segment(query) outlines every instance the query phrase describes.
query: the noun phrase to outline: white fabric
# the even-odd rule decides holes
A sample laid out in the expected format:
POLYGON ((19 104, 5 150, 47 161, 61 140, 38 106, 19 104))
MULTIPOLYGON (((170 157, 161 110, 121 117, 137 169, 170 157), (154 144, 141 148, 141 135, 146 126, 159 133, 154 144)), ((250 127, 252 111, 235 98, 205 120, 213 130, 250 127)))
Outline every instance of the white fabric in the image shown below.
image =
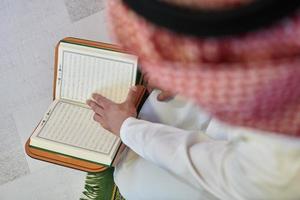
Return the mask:
POLYGON ((177 199, 214 199, 231 200, 235 199, 264 200, 270 199, 275 200, 300 200, 300 140, 267 133, 262 134, 257 130, 253 130, 240 127, 234 127, 223 124, 214 119, 209 122, 209 117, 199 108, 178 98, 166 103, 156 102, 157 91, 150 95, 141 112, 140 117, 149 121, 130 118, 126 119, 121 128, 121 140, 135 152, 130 151, 121 163, 115 169, 115 181, 121 192, 128 200, 177 199))

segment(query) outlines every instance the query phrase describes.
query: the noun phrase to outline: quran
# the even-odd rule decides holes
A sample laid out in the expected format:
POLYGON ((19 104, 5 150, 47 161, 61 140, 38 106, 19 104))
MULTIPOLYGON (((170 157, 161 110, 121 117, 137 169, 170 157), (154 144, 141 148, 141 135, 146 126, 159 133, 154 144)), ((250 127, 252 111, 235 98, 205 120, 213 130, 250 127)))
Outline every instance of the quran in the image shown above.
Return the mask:
MULTIPOLYGON (((120 103, 126 99, 130 87, 139 83, 140 77, 137 67, 138 60, 137 56, 122 52, 116 47, 112 45, 72 38, 67 38, 60 41, 56 48, 54 84, 54 100, 49 107, 38 125, 29 139, 27 149, 39 151, 47 154, 47 152, 60 158, 63 166, 64 159, 68 159, 107 166, 111 166, 122 144, 119 138, 105 129, 98 123, 93 120, 94 113, 86 104, 86 100, 91 99, 91 93, 98 93, 115 102, 120 103)), ((46 155, 46 161, 55 162, 55 157, 54 159, 46 155)), ((73 166, 71 161, 71 167, 77 168, 73 166)))

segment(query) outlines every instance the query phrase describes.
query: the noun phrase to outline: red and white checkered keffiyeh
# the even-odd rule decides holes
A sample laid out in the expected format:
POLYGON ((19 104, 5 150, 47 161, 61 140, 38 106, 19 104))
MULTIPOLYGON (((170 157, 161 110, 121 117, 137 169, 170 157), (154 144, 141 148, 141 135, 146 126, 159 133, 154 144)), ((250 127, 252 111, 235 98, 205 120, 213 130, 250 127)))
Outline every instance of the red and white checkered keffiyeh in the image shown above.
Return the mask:
MULTIPOLYGON (((240 125, 292 136, 300 137, 300 12, 294 13, 271 27, 257 31, 237 36, 218 38, 200 38, 178 34, 152 24, 136 14, 125 6, 120 0, 110 0, 108 5, 111 30, 118 43, 128 50, 139 55, 142 70, 148 73, 151 81, 157 84, 160 88, 181 94, 195 101, 204 108, 218 118, 233 125, 240 125)), ((231 0, 235 6, 238 0, 231 0)), ((215 0, 219 2, 226 2, 226 0, 215 0)), ((190 0, 190 2, 198 2, 195 0, 190 0)), ((226 5, 220 3, 221 7, 226 5)))

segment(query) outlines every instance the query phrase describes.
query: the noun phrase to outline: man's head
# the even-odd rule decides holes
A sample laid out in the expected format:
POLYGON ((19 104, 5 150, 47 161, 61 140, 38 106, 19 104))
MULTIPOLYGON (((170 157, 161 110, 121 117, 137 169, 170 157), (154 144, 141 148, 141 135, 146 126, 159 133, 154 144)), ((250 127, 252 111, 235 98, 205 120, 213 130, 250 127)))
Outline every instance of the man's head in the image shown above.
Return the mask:
MULTIPOLYGON (((116 39, 123 47, 139 56, 142 70, 148 74, 151 81, 156 83, 158 87, 174 93, 178 93, 192 99, 208 111, 220 119, 232 124, 252 127, 264 130, 300 136, 300 12, 296 11, 279 20, 262 27, 247 31, 247 25, 239 24, 239 26, 246 26, 245 30, 228 22, 232 27, 245 32, 230 33, 230 28, 228 32, 211 28, 212 37, 205 30, 209 27, 202 24, 194 24, 196 32, 190 34, 185 31, 176 31, 176 21, 172 22, 175 28, 160 25, 151 21, 137 12, 120 0, 110 0, 109 5, 112 32, 116 39)), ((252 2, 237 0, 233 1, 223 0, 216 0, 218 6, 208 8, 217 10, 222 9, 228 10, 250 5, 252 2)), ((201 0, 190 1, 182 7, 193 6, 198 9, 204 9, 207 1, 201 0)), ((251 17, 252 21, 264 21, 264 18, 251 17)), ((151 0, 138 0, 142 2, 151 0)), ((163 19, 165 15, 159 15, 163 19)))

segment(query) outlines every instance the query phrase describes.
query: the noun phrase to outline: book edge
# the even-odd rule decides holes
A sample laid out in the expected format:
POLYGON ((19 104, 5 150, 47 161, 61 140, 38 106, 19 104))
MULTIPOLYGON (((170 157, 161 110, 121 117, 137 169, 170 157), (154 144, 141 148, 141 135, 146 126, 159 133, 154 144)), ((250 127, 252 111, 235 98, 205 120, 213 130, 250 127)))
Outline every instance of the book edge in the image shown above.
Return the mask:
MULTIPOLYGON (((54 70, 53 89, 52 93, 53 95, 53 101, 50 105, 56 100, 58 100, 56 96, 56 85, 57 79, 58 59, 59 46, 61 42, 67 42, 80 45, 81 44, 82 46, 84 42, 90 42, 93 44, 89 45, 85 45, 91 47, 96 43, 106 45, 106 47, 101 49, 114 51, 124 53, 130 54, 130 53, 122 49, 116 45, 104 43, 93 41, 76 38, 70 37, 66 37, 58 42, 56 45, 55 50, 54 70)), ((136 72, 136 76, 135 85, 144 83, 143 82, 143 76, 138 66, 138 62, 137 60, 136 72)), ((73 165, 69 163, 64 164, 60 164, 55 162, 55 159, 51 159, 50 157, 45 157, 46 160, 43 160, 49 162, 53 161, 52 163, 74 168, 74 169, 78 169, 83 170, 81 169, 85 167, 84 166, 76 167, 77 166, 72 167, 73 165)), ((24 145, 28 145, 28 148, 30 148, 30 138, 36 131, 36 130, 40 124, 40 121, 37 126, 32 133, 27 142, 29 143, 24 145)), ((123 145, 122 141, 121 141, 113 159, 112 164, 119 152, 119 148, 123 145)), ((28 149, 25 146, 26 152, 31 158, 33 154, 30 154, 28 149)), ((85 161, 89 163, 94 163, 94 162, 87 160, 81 159, 85 161)), ((80 159, 80 158, 73 157, 77 160, 81 160, 80 159)), ((104 166, 101 162, 100 166, 104 166)), ((144 97, 145 94, 141 95, 144 97)), ((141 106, 142 103, 138 105, 141 106)), ((65 156, 69 157, 68 155, 65 156)), ((38 159, 40 158, 35 158, 38 159)), ((62 162, 64 161, 59 161, 62 162)))

